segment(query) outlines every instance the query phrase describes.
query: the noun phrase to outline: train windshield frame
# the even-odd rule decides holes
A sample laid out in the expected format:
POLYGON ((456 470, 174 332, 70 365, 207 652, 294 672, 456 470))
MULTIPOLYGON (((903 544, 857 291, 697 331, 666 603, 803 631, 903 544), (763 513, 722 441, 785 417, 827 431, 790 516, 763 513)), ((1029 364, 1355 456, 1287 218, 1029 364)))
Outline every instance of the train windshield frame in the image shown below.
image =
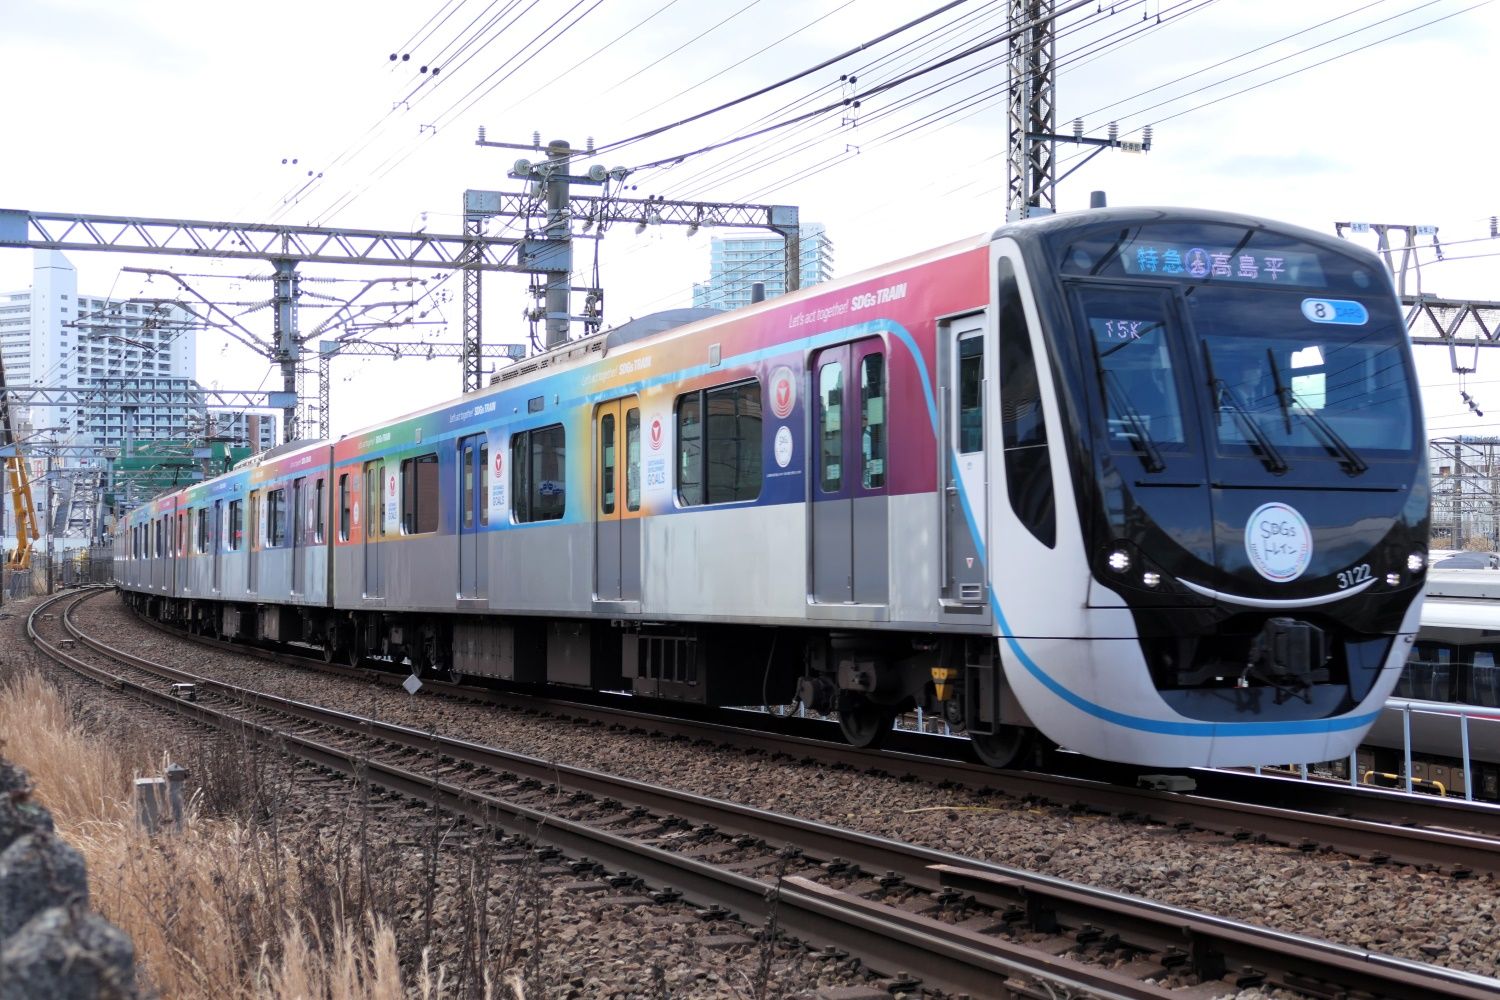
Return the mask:
POLYGON ((1423 447, 1405 327, 1387 276, 1359 259, 1264 228, 1216 224, 1154 223, 1102 228, 1060 243, 1060 269, 1083 348, 1094 369, 1093 390, 1111 452, 1136 455, 1147 473, 1164 472, 1200 447, 1223 462, 1258 464, 1273 476, 1335 467, 1356 480, 1375 462, 1411 459, 1423 447), (1206 414, 1196 434, 1192 428, 1194 411, 1206 414))

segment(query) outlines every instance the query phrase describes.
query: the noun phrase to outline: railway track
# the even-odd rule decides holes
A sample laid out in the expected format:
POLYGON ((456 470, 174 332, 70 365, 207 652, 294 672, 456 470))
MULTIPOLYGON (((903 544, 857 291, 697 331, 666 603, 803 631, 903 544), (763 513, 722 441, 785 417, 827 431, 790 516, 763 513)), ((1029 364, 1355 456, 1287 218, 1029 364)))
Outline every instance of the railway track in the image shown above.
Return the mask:
MULTIPOLYGON (((1346 785, 1213 770, 1193 770, 1194 792, 1181 792, 1141 786, 1141 769, 1115 766, 1067 754, 1053 754, 1054 772, 999 771, 965 760, 965 740, 898 731, 883 750, 863 750, 843 744, 833 723, 739 710, 705 710, 685 705, 686 717, 642 711, 630 698, 603 695, 562 698, 426 678, 427 690, 519 711, 542 711, 559 717, 872 772, 886 772, 937 785, 951 783, 1139 821, 1312 850, 1330 850, 1374 864, 1405 864, 1446 872, 1461 878, 1477 873, 1500 873, 1500 808, 1484 804, 1350 788, 1346 785)), ((398 686, 406 680, 405 672, 377 672, 330 663, 314 655, 235 644, 237 652, 334 674, 398 686)), ((145 617, 140 619, 166 633, 222 650, 224 641, 192 635, 145 617)))
POLYGON ((1320 998, 1353 989, 1377 997, 1493 997, 1500 981, 1277 932, 1012 869, 679 791, 566 766, 256 692, 147 661, 85 635, 70 621, 71 609, 90 595, 68 595, 34 611, 27 630, 47 655, 97 680, 209 724, 228 726, 287 747, 315 764, 544 843, 567 855, 580 880, 607 877, 613 888, 671 898, 680 892, 696 903, 760 922, 774 915, 779 927, 802 940, 844 951, 880 970, 921 969, 921 987, 988 996, 1043 997, 1064 990, 1111 997, 1221 996, 1250 986, 1273 986, 1320 998))

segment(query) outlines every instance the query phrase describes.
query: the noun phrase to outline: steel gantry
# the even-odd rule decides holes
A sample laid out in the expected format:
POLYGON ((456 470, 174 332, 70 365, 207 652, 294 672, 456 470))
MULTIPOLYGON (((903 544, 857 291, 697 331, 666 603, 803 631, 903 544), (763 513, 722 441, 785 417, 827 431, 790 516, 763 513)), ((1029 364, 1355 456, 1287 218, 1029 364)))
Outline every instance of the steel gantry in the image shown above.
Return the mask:
MULTIPOLYGON (((291 403, 282 407, 284 440, 297 438, 298 366, 307 337, 299 336, 296 323, 297 267, 302 263, 462 269, 470 276, 485 271, 536 273, 525 261, 547 252, 542 242, 493 237, 470 231, 452 235, 291 225, 202 221, 0 209, 0 247, 119 252, 269 261, 273 266, 275 338, 265 355, 282 370, 284 393, 291 394, 291 403), (518 254, 522 263, 509 262, 518 254)), ((43 397, 57 392, 43 389, 43 397)))
POLYGON ((467 380, 467 359, 488 357, 520 360, 528 354, 526 345, 506 344, 483 347, 477 344, 458 343, 374 341, 350 339, 335 339, 319 341, 319 388, 320 438, 327 439, 330 435, 328 415, 330 409, 331 383, 330 362, 335 355, 378 356, 398 360, 402 358, 420 358, 430 360, 441 358, 465 358, 467 380))

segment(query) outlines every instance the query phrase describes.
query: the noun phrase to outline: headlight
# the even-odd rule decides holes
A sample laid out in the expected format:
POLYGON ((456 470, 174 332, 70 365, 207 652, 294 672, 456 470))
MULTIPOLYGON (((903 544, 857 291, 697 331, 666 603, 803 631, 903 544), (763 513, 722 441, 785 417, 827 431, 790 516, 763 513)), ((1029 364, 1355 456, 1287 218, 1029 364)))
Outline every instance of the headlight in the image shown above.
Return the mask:
POLYGON ((1413 552, 1408 556, 1406 564, 1409 572, 1416 573, 1421 571, 1427 562, 1424 554, 1419 552, 1413 552))
POLYGON ((1107 563, 1110 569, 1118 573, 1122 573, 1128 571, 1131 565, 1131 559, 1129 554, 1122 549, 1118 549, 1108 554, 1107 563))
POLYGON ((1160 584, 1161 580, 1160 574, 1152 571, 1146 571, 1142 577, 1142 583, 1149 588, 1155 588, 1160 584))

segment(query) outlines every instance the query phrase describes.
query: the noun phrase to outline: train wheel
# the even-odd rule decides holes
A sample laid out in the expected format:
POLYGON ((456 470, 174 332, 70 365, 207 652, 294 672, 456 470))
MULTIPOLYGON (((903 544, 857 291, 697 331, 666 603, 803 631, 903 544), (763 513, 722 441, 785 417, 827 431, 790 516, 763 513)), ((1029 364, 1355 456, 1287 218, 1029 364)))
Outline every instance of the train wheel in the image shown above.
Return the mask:
POLYGON ((896 713, 893 708, 880 705, 862 695, 849 692, 842 692, 839 703, 839 727, 846 741, 854 746, 862 748, 877 748, 892 729, 896 713))
POLYGON ((972 733, 970 737, 974 752, 981 762, 990 767, 1003 769, 1014 767, 1025 757, 1031 746, 1032 729, 1020 726, 1000 725, 994 734, 972 733))

